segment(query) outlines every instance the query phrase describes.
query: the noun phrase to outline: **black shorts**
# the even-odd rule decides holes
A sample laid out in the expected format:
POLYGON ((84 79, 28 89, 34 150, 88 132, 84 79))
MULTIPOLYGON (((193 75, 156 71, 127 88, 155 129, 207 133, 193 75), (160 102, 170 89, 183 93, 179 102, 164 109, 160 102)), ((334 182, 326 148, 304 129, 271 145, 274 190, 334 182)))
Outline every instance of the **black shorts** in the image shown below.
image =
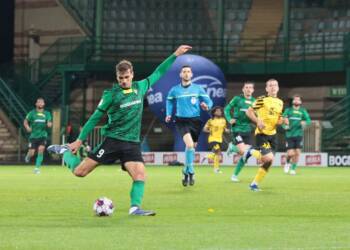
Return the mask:
POLYGON ((276 135, 269 135, 261 134, 257 134, 256 137, 256 147, 260 150, 262 155, 265 155, 271 152, 274 153, 276 146, 276 135))
POLYGON ((209 145, 210 150, 214 152, 219 151, 221 151, 222 147, 221 149, 222 143, 213 141, 214 142, 210 142, 209 145))
POLYGON ((286 146, 287 150, 292 149, 301 149, 303 146, 303 138, 300 136, 296 137, 294 137, 286 138, 286 146))
POLYGON ((198 139, 202 129, 202 121, 198 118, 184 118, 176 117, 175 124, 177 130, 180 135, 183 136, 188 133, 190 133, 192 138, 194 142, 198 142, 198 139))
POLYGON ((140 162, 144 162, 142 156, 140 147, 140 143, 129 142, 107 137, 104 141, 88 154, 88 157, 96 161, 101 164, 111 164, 119 160, 120 160, 123 170, 126 170, 124 164, 130 161, 140 162))
POLYGON ((252 145, 252 134, 251 132, 247 133, 234 132, 232 135, 232 140, 235 145, 237 145, 241 143, 243 143, 247 145, 252 145))
POLYGON ((28 145, 29 149, 36 149, 40 146, 46 146, 47 142, 47 138, 43 137, 44 138, 33 138, 29 139, 29 143, 28 145))

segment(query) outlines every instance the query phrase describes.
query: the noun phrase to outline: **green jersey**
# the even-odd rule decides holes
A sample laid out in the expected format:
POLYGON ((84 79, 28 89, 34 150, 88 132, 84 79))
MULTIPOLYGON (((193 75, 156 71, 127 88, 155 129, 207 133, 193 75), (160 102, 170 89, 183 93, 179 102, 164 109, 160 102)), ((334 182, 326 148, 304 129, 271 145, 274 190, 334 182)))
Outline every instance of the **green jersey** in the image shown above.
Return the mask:
POLYGON ((47 138, 48 136, 48 130, 47 123, 51 121, 52 121, 52 117, 50 113, 50 112, 44 110, 43 112, 38 111, 34 109, 27 114, 25 119, 28 121, 30 128, 31 126, 32 131, 29 138, 31 139, 36 138, 47 138))
POLYGON ((225 117, 228 122, 232 119, 236 120, 235 124, 232 125, 231 130, 232 132, 237 133, 247 133, 251 132, 252 128, 250 119, 247 117, 246 112, 252 105, 255 101, 255 97, 250 97, 249 99, 244 97, 244 95, 238 95, 240 96, 235 96, 225 108, 224 111, 225 117), (233 117, 231 114, 232 108, 233 110, 233 117))
POLYGON ((103 127, 102 134, 107 137, 114 138, 120 140, 132 142, 140 142, 140 136, 143 106, 144 97, 150 87, 156 83, 165 73, 170 67, 177 57, 173 54, 160 64, 154 72, 148 77, 140 81, 136 81, 132 83, 132 87, 129 89, 123 89, 116 83, 111 89, 105 90, 96 110, 84 126, 80 134, 78 139, 84 141, 105 113, 108 115, 108 123, 103 127))
POLYGON ((305 108, 301 107, 297 109, 293 108, 295 107, 292 107, 288 108, 284 111, 283 116, 284 118, 288 118, 289 122, 289 126, 284 126, 286 130, 286 138, 303 136, 303 128, 301 124, 302 120, 306 122, 306 125, 310 125, 311 123, 310 117, 308 113, 305 108))

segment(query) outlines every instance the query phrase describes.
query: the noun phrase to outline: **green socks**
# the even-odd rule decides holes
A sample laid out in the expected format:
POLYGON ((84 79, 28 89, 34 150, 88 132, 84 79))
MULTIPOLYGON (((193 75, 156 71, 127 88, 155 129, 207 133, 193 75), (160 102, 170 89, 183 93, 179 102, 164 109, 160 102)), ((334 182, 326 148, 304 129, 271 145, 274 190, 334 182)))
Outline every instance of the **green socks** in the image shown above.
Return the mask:
POLYGON ((144 181, 138 180, 133 182, 132 187, 130 192, 131 202, 131 207, 136 206, 140 207, 141 205, 142 200, 144 192, 144 181))
POLYGON ((42 164, 43 160, 43 154, 42 153, 38 153, 37 155, 35 164, 36 168, 40 168, 42 164))
POLYGON ((232 152, 236 153, 240 150, 238 148, 235 144, 231 143, 229 145, 229 150, 227 150, 231 153, 234 153, 232 152))
POLYGON ((238 175, 242 169, 244 167, 245 163, 242 157, 241 157, 238 162, 234 171, 234 175, 237 176, 238 176, 238 175))
POLYGON ((79 165, 81 161, 80 161, 79 157, 78 157, 71 152, 72 151, 67 150, 63 155, 63 159, 66 164, 71 171, 73 172, 78 165, 79 165))
POLYGON ((296 169, 297 165, 298 164, 294 163, 291 165, 291 169, 294 170, 296 169))

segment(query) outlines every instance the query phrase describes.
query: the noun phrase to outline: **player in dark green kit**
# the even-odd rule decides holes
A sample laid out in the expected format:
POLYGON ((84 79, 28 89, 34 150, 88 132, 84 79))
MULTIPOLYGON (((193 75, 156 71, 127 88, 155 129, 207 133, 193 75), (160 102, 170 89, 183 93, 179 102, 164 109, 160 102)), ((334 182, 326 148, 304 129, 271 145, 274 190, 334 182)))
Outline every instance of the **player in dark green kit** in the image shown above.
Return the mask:
POLYGON ((294 95, 292 103, 293 105, 285 110, 283 114, 284 120, 284 127, 286 131, 286 139, 287 157, 287 161, 284 167, 285 173, 289 173, 292 175, 296 175, 296 169, 299 158, 303 144, 303 132, 305 127, 311 124, 310 116, 304 107, 301 107, 302 101, 300 95, 294 95))
POLYGON ((102 98, 95 111, 84 126, 77 140, 69 145, 51 145, 47 150, 54 153, 62 154, 65 162, 74 175, 82 178, 88 174, 100 164, 110 164, 119 159, 123 170, 127 171, 133 180, 133 182, 130 194, 131 200, 131 207, 128 214, 146 216, 155 215, 155 212, 141 209, 141 204, 144 192, 145 172, 145 168, 140 148, 140 135, 144 96, 145 96, 149 88, 153 85, 163 76, 173 63, 177 57, 187 52, 192 47, 185 45, 181 45, 175 52, 159 65, 155 71, 148 77, 140 81, 133 81, 134 74, 132 65, 129 61, 123 60, 116 65, 116 75, 117 83, 110 89, 104 91, 102 98), (78 157, 74 155, 92 130, 106 113, 108 117, 108 122, 103 129, 103 133, 105 140, 90 153, 81 163, 78 157))
POLYGON ((43 160, 43 156, 47 142, 48 132, 48 128, 52 128, 52 117, 49 111, 44 110, 45 102, 43 98, 38 98, 35 103, 36 108, 32 110, 27 114, 23 124, 27 132, 30 133, 29 142, 29 149, 26 155, 25 160, 26 163, 29 163, 31 158, 35 155, 35 150, 37 150, 37 157, 35 162, 35 166, 34 173, 39 174, 40 172, 40 168, 42 164, 43 160))
MULTIPOLYGON (((246 112, 250 106, 251 107, 255 100, 255 99, 252 95, 254 91, 254 83, 250 82, 245 82, 242 89, 243 95, 235 96, 225 108, 224 111, 226 119, 231 125, 232 141, 229 145, 227 153, 230 154, 233 152, 236 152, 242 156, 245 151, 248 147, 247 145, 252 145, 252 128, 250 119, 246 116, 246 112), (233 116, 230 114, 233 109, 233 116)), ((232 182, 238 182, 238 175, 246 162, 241 157, 239 160, 237 165, 231 178, 232 182)))

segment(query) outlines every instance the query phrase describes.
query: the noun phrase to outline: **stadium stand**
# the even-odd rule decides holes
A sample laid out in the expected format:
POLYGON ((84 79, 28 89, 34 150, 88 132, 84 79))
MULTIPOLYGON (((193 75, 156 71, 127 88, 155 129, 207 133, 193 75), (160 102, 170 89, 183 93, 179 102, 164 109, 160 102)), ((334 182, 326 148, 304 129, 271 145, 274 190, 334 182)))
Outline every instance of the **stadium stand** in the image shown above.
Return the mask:
MULTIPOLYGON (((350 45, 348 36, 350 29, 350 2, 341 0, 320 0, 306 1, 290 0, 289 36, 287 41, 283 35, 283 1, 261 0, 235 0, 229 1, 193 0, 165 1, 157 0, 142 1, 138 0, 103 1, 102 12, 97 16, 99 1, 89 0, 29 1, 16 1, 15 65, 0 65, 2 84, 7 85, 6 92, 0 93, 3 97, 11 96, 14 110, 20 110, 20 104, 27 109, 32 106, 34 97, 41 95, 46 97, 48 106, 62 107, 69 102, 72 123, 79 124, 84 120, 81 112, 84 108, 82 95, 74 95, 83 88, 82 77, 87 72, 91 72, 91 78, 86 81, 88 90, 96 84, 106 81, 111 82, 114 74, 112 70, 116 61, 127 58, 134 62, 140 78, 148 74, 151 69, 173 50, 176 45, 186 42, 194 46, 193 53, 202 55, 216 62, 230 79, 229 87, 235 84, 234 80, 236 75, 289 74, 324 72, 344 72, 350 55, 346 47, 350 45), (28 47, 30 42, 31 22, 40 36, 40 57, 31 59, 28 47), (62 22, 48 22, 43 12, 50 12, 53 18, 62 22), (99 74, 107 74, 109 77, 95 77, 99 74)), ((323 95, 329 90, 324 85, 318 89, 320 95, 313 91, 316 87, 312 85, 305 95, 305 103, 314 119, 327 119, 337 128, 342 125, 333 117, 325 117, 329 105, 339 105, 323 95)), ((10 114, 3 101, 2 106, 4 111, 16 125, 20 126, 24 115, 19 112, 10 114)), ((323 144, 329 144, 332 137, 345 140, 349 134, 345 130, 336 134, 326 132, 323 144)), ((291 85, 284 88, 283 98, 287 99, 299 89, 291 85)), ((171 140, 162 136, 163 143, 149 141, 152 148, 161 149, 171 140)), ((151 124, 154 116, 145 108, 144 124, 151 124)), ((87 99, 90 105, 98 102, 99 95, 87 99)), ((156 137, 157 133, 150 129, 149 138, 156 137)), ((227 99, 238 91, 228 91, 227 99)), ((157 121, 154 126, 162 128, 162 124, 157 121)), ((86 115, 93 111, 87 108, 86 115)), ((343 112, 337 107, 336 113, 343 112)), ((143 134, 147 132, 147 128, 143 128, 143 134)))
POLYGON ((292 54, 300 54, 304 45, 306 54, 312 54, 326 52, 326 57, 331 57, 343 50, 343 42, 345 35, 349 32, 350 26, 350 3, 347 1, 302 1, 292 0, 290 7, 290 29, 291 43, 296 45, 290 48, 292 54), (300 44, 301 40, 305 44, 300 44))

